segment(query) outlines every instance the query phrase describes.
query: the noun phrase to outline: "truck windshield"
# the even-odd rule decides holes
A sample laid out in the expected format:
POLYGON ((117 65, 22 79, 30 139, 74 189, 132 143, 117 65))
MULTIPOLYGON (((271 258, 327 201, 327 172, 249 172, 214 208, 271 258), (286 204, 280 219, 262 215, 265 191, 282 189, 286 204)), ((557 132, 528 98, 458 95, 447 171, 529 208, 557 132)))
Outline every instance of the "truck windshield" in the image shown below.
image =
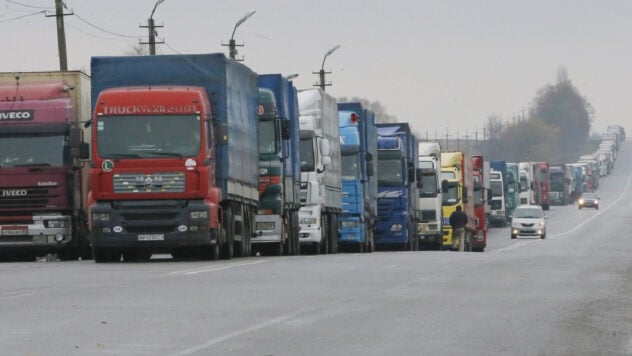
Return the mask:
POLYGON ((448 188, 447 192, 444 192, 442 196, 442 205, 454 205, 458 203, 459 202, 458 191, 458 185, 454 184, 451 184, 448 188))
POLYGON ((423 174, 421 178, 423 183, 422 187, 419 191, 420 197, 436 197, 438 189, 437 186, 437 179, 436 174, 423 174))
POLYGON ((341 175, 343 179, 359 179, 359 173, 358 156, 357 152, 352 154, 345 154, 341 156, 341 175))
POLYGON ((454 171, 442 171, 441 174, 441 180, 449 180, 456 179, 456 176, 454 171))
POLYGON ((43 134, 39 133, 35 134, 21 133, 4 133, 0 135, 0 167, 39 166, 47 166, 58 167, 63 165, 64 155, 63 155, 66 138, 63 134, 43 134))
POLYGON ((551 191, 563 191, 564 189, 565 182, 565 178, 563 173, 551 173, 550 178, 550 187, 551 191))
POLYGON ((503 195, 503 186, 502 181, 490 181, 490 188, 492 192, 492 197, 502 197, 503 195))
POLYGON ((258 127, 259 154, 271 154, 278 153, 279 151, 277 140, 278 140, 276 133, 277 132, 276 128, 275 121, 269 120, 264 121, 260 120, 258 126, 258 127))
POLYGON ((199 115, 137 115, 135 116, 99 116, 97 126, 97 148, 99 156, 103 158, 154 158, 167 156, 180 157, 193 157, 199 154, 201 146, 200 132, 201 126, 199 115))
POLYGON ((378 185, 385 186, 400 186, 404 184, 404 176, 405 178, 403 160, 398 158, 396 159, 378 159, 378 185))
POLYGON ((315 156, 313 140, 312 138, 300 138, 300 153, 301 167, 301 171, 315 171, 315 156))
POLYGON ((523 191, 528 191, 529 189, 528 179, 527 179, 526 175, 522 175, 521 173, 520 178, 520 190, 523 191))

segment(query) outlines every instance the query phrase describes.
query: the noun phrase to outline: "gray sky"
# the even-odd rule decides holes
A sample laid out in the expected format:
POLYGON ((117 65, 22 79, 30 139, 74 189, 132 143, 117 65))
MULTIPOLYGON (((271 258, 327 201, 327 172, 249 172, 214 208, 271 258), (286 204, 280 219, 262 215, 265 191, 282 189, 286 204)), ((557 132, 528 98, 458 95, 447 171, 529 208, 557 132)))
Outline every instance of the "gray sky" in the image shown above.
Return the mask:
MULTIPOLYGON (((379 101, 401 121, 407 121, 423 136, 444 138, 447 130, 451 136, 480 133, 489 114, 497 113, 508 119, 526 113, 538 89, 555 82, 558 68, 564 65, 575 87, 596 109, 592 128, 600 133, 610 124, 621 124, 632 134, 629 103, 632 85, 632 1, 624 0, 488 0, 318 0, 245 0, 225 1, 203 0, 167 0, 157 7, 154 17, 157 25, 164 25, 157 35, 167 43, 156 47, 161 54, 228 52, 220 43, 227 43, 237 21, 251 9, 257 12, 237 29, 235 39, 246 46, 238 49, 246 64, 258 73, 301 74, 294 82, 300 88, 310 87, 318 78, 311 73, 320 69, 325 52, 339 43, 342 47, 326 59, 325 68, 334 72, 327 78, 334 83, 326 91, 335 96, 360 97, 379 101)), ((92 55, 124 55, 142 38, 146 41, 147 31, 138 27, 145 24, 156 0, 64 0, 75 16, 65 16, 69 69, 89 70, 92 55)), ((55 19, 42 14, 28 15, 54 6, 54 0, 0 0, 0 26, 4 47, 0 63, 0 71, 59 70, 55 19)))

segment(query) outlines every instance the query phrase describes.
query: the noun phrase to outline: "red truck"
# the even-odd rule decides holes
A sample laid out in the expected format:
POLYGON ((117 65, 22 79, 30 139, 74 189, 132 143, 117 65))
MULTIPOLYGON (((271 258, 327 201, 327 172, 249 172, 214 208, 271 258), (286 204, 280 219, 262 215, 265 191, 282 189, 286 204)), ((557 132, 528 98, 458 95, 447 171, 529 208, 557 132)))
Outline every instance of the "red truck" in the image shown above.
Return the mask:
POLYGON ((484 184, 489 177, 485 177, 484 157, 479 155, 475 155, 471 156, 472 164, 473 190, 474 212, 477 220, 476 229, 472 237, 472 251, 483 252, 486 246, 487 232, 486 211, 486 207, 488 200, 488 187, 484 184))
MULTIPOLYGON (((87 75, 79 71, 59 72, 0 73, 0 257, 5 260, 32 260, 36 257, 48 254, 56 254, 62 260, 89 258, 90 252, 87 240, 87 225, 85 199, 88 189, 88 170, 84 160, 89 158, 89 145, 84 140, 84 122, 90 119, 90 81, 87 75)), ((85 130, 86 140, 89 140, 89 131, 85 130)))
POLYGON ((549 210, 550 206, 550 199, 549 195, 550 189, 550 173, 549 164, 546 162, 539 162, 540 173, 539 177, 540 191, 540 204, 544 210, 549 210))

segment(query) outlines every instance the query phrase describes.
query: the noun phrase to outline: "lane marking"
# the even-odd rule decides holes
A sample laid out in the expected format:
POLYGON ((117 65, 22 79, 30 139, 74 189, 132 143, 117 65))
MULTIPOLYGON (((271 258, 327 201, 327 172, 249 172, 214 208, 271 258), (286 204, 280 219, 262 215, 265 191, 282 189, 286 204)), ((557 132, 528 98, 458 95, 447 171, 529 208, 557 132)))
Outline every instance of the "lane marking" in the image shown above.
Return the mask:
POLYGON ((219 266, 209 266, 200 268, 184 270, 179 271, 175 271, 167 273, 167 275, 194 275, 202 273, 212 272, 251 265, 263 263, 271 261, 267 259, 265 260, 253 261, 249 262, 237 263, 227 265, 219 266))
MULTIPOLYGON (((575 232, 591 221, 599 216, 614 206, 620 201, 624 198, 628 191, 632 182, 632 175, 630 175, 628 179, 627 183, 623 191, 617 199, 609 205, 603 209, 599 209, 599 212, 595 214, 570 230, 562 233, 551 235, 547 235, 546 239, 553 239, 568 235, 575 232)), ((493 253, 498 253, 510 251, 517 248, 524 246, 530 243, 545 241, 540 239, 536 239, 538 240, 524 241, 515 243, 506 247, 491 251, 493 253)))
POLYGON ((616 200, 609 205, 603 209, 599 209, 599 212, 593 215, 589 218, 578 225, 574 228, 568 231, 550 236, 552 238, 556 238, 570 234, 578 230, 588 223, 594 219, 598 217, 614 206, 625 197, 632 181, 632 175, 630 175, 628 179, 627 183, 622 193, 616 200))

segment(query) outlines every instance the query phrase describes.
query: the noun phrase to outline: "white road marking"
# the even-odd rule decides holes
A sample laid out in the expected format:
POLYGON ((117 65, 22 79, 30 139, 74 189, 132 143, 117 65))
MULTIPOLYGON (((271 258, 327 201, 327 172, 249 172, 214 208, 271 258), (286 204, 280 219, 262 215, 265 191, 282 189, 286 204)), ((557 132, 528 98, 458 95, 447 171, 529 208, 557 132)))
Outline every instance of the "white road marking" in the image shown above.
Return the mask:
POLYGON ((260 264, 261 263, 267 262, 271 261, 267 259, 265 260, 261 260, 249 262, 237 263, 225 265, 217 266, 209 266, 201 268, 185 270, 169 272, 168 275, 194 275, 202 273, 212 272, 250 265, 260 264))
MULTIPOLYGON (((551 235, 547 235, 547 239, 552 239, 561 237, 575 232, 591 221, 605 212, 609 209, 616 205, 618 202, 624 198, 632 182, 632 175, 630 175, 627 182, 625 188, 620 196, 616 200, 606 207, 602 209, 600 208, 599 212, 595 214, 572 229, 568 231, 562 233, 551 235)), ((490 252, 495 253, 506 252, 526 245, 532 242, 544 241, 539 239, 528 241, 518 242, 503 248, 496 250, 490 252)))

